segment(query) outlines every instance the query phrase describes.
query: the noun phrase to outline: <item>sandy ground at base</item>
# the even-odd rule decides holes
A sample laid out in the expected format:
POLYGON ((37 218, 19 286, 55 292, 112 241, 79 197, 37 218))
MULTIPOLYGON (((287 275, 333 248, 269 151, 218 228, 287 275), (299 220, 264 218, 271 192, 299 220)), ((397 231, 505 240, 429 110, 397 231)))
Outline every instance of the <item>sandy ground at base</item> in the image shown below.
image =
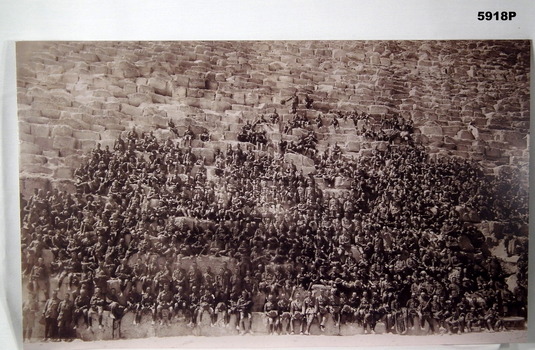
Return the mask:
POLYGON ((305 347, 324 348, 349 347, 371 347, 376 348, 397 347, 397 349, 417 347, 423 349, 435 348, 441 345, 468 344, 480 344, 482 349, 497 349, 500 343, 521 343, 526 341, 528 332, 524 330, 491 333, 487 332, 468 333, 459 335, 439 335, 413 336, 389 334, 375 335, 333 336, 269 335, 256 335, 209 337, 195 336, 164 337, 160 338, 155 337, 138 339, 124 339, 87 342, 77 339, 70 342, 40 342, 24 343, 24 350, 40 350, 51 349, 55 350, 94 349, 148 349, 171 348, 189 349, 200 348, 219 348, 223 349, 234 348, 301 348, 305 347))

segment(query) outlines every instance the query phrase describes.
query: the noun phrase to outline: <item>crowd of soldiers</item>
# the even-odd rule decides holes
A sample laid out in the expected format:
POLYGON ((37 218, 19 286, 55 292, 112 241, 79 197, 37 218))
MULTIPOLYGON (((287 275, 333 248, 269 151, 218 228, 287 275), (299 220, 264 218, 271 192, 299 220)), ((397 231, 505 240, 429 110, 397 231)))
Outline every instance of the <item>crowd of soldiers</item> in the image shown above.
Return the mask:
MULTIPOLYGON (((309 333, 315 321, 323 331, 328 314, 336 324, 356 322, 372 333, 378 321, 385 322, 387 330, 403 334, 411 327, 428 325, 431 331, 467 332, 477 328, 502 329, 501 317, 508 315, 526 316, 527 282, 527 249, 520 244, 513 253, 520 256, 517 273, 518 287, 510 292, 500 262, 485 249, 486 239, 464 213, 476 212, 482 220, 508 220, 505 229, 515 233, 527 220, 527 193, 514 169, 489 178, 472 162, 453 158, 429 159, 425 148, 412 142, 401 142, 358 159, 348 158, 337 144, 313 156, 317 171, 306 175, 284 157, 285 150, 269 152, 246 142, 204 155, 191 148, 191 139, 198 137, 189 128, 184 137, 159 141, 152 132, 139 133, 133 130, 116 141, 112 149, 97 146, 75 172, 76 192, 37 190, 31 198, 23 199, 22 216, 23 271, 28 280, 28 297, 24 307, 26 323, 43 313, 46 338, 70 338, 80 322, 91 328, 94 314, 102 328, 105 311, 118 321, 128 311, 135 313, 134 323, 139 323, 143 314, 150 314, 153 322, 170 322, 180 315, 193 327, 204 317, 228 324, 231 313, 237 315, 235 326, 242 332, 249 331, 254 295, 266 295, 260 309, 268 319, 269 332, 309 333), (185 269, 184 259, 206 255, 226 259, 233 264, 215 272, 194 263, 185 269), (56 290, 49 295, 51 277, 55 277, 71 291, 59 300, 56 290), (52 252, 54 258, 48 266, 42 258, 44 250, 52 252), (350 185, 338 190, 334 180, 342 179, 350 185), (109 280, 119 280, 118 286, 110 289, 109 280), (41 293, 47 301, 44 306, 38 302, 41 293)), ((412 123, 399 121, 399 116, 388 127, 411 134, 412 123)), ((25 324, 25 337, 30 339, 32 326, 25 324)), ((352 118, 367 120, 357 113, 352 118)))

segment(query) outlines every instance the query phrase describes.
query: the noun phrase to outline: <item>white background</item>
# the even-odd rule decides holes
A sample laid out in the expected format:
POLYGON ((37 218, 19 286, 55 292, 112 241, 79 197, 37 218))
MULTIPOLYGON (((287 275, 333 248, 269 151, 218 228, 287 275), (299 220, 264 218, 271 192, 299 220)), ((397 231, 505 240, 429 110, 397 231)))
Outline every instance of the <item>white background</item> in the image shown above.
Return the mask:
MULTIPOLYGON (((95 1, 27 0, 0 0, 0 195, 2 199, 0 203, 0 349, 21 348, 20 296, 20 256, 18 222, 18 140, 16 111, 15 42, 31 40, 214 40, 343 39, 533 39, 535 34, 535 0, 490 1, 486 0, 425 0, 325 1, 313 0, 237 1, 209 1, 99 0, 95 1), (510 21, 477 21, 477 11, 516 11, 516 17, 510 21)), ((534 276, 530 280, 530 296, 531 342, 535 342, 533 322, 535 318, 534 276)), ((535 240, 531 239, 530 254, 530 271, 535 271, 535 240)), ((518 348, 535 348, 534 344, 524 344, 518 348)), ((530 231, 532 239, 534 221, 531 217, 530 231)), ((495 349, 500 345, 482 347, 495 349)), ((530 208, 534 207, 532 198, 530 208)))

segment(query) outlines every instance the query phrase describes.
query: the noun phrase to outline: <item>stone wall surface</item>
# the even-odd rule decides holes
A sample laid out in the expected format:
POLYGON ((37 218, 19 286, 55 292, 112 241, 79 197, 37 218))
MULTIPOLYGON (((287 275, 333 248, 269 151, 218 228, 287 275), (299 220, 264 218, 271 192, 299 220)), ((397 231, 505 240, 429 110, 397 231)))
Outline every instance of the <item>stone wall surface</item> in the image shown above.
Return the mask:
MULTIPOLYGON (((27 197, 36 188, 56 187, 72 189, 72 171, 83 161, 84 155, 98 144, 111 147, 118 136, 135 127, 138 131, 154 130, 157 137, 169 137, 168 121, 172 120, 181 131, 190 125, 209 129, 220 146, 237 141, 237 133, 246 122, 276 110, 285 121, 291 117, 286 101, 295 92, 309 94, 314 101, 311 109, 299 111, 309 118, 335 110, 365 112, 379 117, 395 113, 414 121, 417 137, 434 154, 467 157, 481 162, 489 174, 502 165, 513 164, 526 166, 528 161, 529 99, 529 41, 266 41, 262 42, 71 42, 19 43, 18 93, 21 163, 21 192, 27 197)), ((335 142, 347 153, 358 157, 379 146, 361 139, 352 120, 336 129, 329 125, 317 131, 320 151, 335 142)), ((296 138, 271 129, 268 134, 273 141, 296 138)), ((303 161, 297 165, 310 172, 310 165, 303 161)), ((201 143, 199 153, 207 146, 201 143)))

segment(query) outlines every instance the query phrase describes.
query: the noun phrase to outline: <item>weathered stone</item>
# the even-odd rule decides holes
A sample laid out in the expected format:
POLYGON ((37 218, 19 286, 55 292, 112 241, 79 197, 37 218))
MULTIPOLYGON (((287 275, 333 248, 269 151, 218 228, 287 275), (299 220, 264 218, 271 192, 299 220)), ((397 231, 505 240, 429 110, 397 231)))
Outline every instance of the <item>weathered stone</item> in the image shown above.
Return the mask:
POLYGON ((189 88, 204 89, 206 88, 206 82, 204 79, 190 78, 188 84, 188 86, 189 88))
POLYGON ((47 163, 47 159, 45 155, 41 156, 42 155, 28 154, 24 154, 24 155, 20 157, 20 162, 21 166, 30 165, 43 165, 47 163))
POLYGON ((91 131, 74 131, 73 134, 74 138, 79 139, 98 140, 100 140, 100 136, 99 133, 91 131))
POLYGON ((51 136, 53 137, 58 136, 72 136, 73 130, 70 126, 64 125, 58 125, 54 126, 51 132, 51 136))
POLYGON ((41 111, 41 115, 44 117, 52 119, 56 119, 60 118, 61 112, 59 109, 42 109, 41 111))
POLYGON ((50 134, 50 127, 49 125, 39 124, 31 124, 31 133, 33 136, 40 137, 48 137, 50 134))
POLYGON ((72 178, 73 171, 72 168, 68 167, 58 167, 54 172, 54 178, 62 179, 65 178, 69 179, 72 178))
POLYGON ((457 138, 464 140, 473 140, 475 139, 473 135, 470 131, 466 130, 460 130, 457 134, 457 138))
POLYGON ((422 126, 419 128, 422 134, 427 135, 433 135, 442 136, 443 134, 442 127, 441 127, 437 125, 424 125, 426 126, 422 126))
POLYGON ((170 95, 170 90, 168 90, 168 85, 166 80, 159 78, 153 77, 148 79, 148 85, 152 87, 156 93, 164 95, 170 95))
POLYGON ((388 107, 384 106, 376 105, 371 105, 373 106, 369 106, 368 111, 371 114, 387 114, 389 111, 388 107))
POLYGON ((41 153, 41 148, 38 146, 32 143, 26 142, 21 142, 19 146, 20 152, 23 154, 29 154, 40 155, 41 153))
POLYGON ((24 141, 30 143, 34 143, 35 139, 35 137, 30 134, 23 133, 19 133, 19 137, 20 141, 24 141))
POLYGON ((361 146, 360 142, 351 141, 346 144, 346 150, 349 152, 359 152, 361 147, 359 146, 361 146))
POLYGON ((76 139, 72 137, 64 136, 55 136, 53 140, 53 147, 56 149, 74 149, 76 144, 76 139))
POLYGON ((121 78, 135 78, 141 75, 140 74, 138 67, 126 61, 120 61, 120 62, 112 64, 112 75, 121 78))
POLYGON ((143 103, 147 104, 151 104, 152 102, 152 98, 149 94, 139 93, 135 93, 133 94, 129 94, 128 97, 129 104, 133 106, 138 107, 143 103))
POLYGON ((42 150, 48 150, 52 148, 53 140, 52 138, 46 137, 35 137, 34 140, 35 145, 36 145, 42 150))
POLYGON ((141 116, 143 113, 143 108, 132 106, 128 104, 123 103, 122 105, 121 103, 121 112, 129 116, 141 116))

